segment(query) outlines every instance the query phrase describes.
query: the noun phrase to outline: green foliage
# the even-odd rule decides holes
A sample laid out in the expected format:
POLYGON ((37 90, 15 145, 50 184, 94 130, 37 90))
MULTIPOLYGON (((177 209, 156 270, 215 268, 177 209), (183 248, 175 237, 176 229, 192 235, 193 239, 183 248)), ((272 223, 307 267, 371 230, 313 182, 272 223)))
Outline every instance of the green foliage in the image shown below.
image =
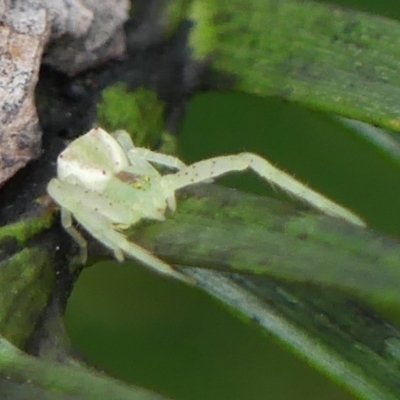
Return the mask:
MULTIPOLYGON (((271 334, 355 395, 367 399, 398 399, 400 391, 399 364, 400 330, 361 305, 364 298, 399 302, 398 290, 400 249, 398 243, 381 234, 342 225, 323 217, 305 213, 256 204, 249 195, 241 194, 241 201, 234 205, 235 195, 228 193, 215 208, 217 195, 208 187, 205 197, 198 194, 180 199, 178 211, 165 222, 145 223, 132 232, 132 240, 147 247, 170 262, 192 266, 187 272, 197 279, 201 288, 229 307, 245 322, 254 321, 263 333, 271 334)), ((233 90, 266 98, 273 96, 317 110, 358 119, 400 131, 399 94, 399 22, 312 1, 288 0, 209 0, 177 0, 155 9, 152 21, 166 27, 166 37, 183 22, 190 20, 189 43, 194 61, 211 59, 213 68, 224 82, 231 82, 233 90)), ((1 259, 0 264, 0 334, 22 348, 49 302, 55 282, 53 267, 46 250, 36 250, 36 234, 46 230, 52 220, 30 223, 24 222, 0 228, 1 259)), ((0 398, 8 398, 3 383, 26 384, 24 389, 32 398, 35 386, 48 393, 72 394, 84 398, 119 398, 140 398, 121 383, 85 371, 69 370, 19 352, 0 339, 0 398)), ((130 93, 122 83, 104 90, 99 110, 99 124, 109 131, 123 129, 131 133, 138 146, 154 146, 165 138, 162 151, 175 152, 175 140, 164 131, 164 105, 151 90, 139 89, 130 93)), ((353 183, 348 191, 358 191, 365 211, 368 201, 379 213, 379 222, 386 213, 392 224, 398 226, 395 209, 385 205, 399 203, 395 189, 399 170, 381 170, 374 165, 366 179, 365 189, 353 183), (387 179, 390 184, 390 193, 381 191, 378 184, 387 179), (375 196, 383 198, 381 202, 370 201, 375 196)), ((320 155, 320 170, 328 163, 326 153, 333 153, 340 161, 340 167, 331 167, 334 185, 340 186, 347 177, 339 171, 351 171, 362 181, 361 167, 356 150, 347 157, 341 152, 318 144, 318 140, 328 141, 322 126, 317 138, 308 135, 306 141, 281 138, 288 160, 308 146, 320 155)), ((176 350, 165 356, 166 368, 155 368, 148 355, 127 357, 128 352, 122 348, 130 370, 144 371, 146 361, 152 371, 158 370, 165 376, 179 357, 176 350)), ((150 324, 150 340, 144 348, 153 351, 161 341, 163 350, 170 321, 163 310, 150 324), (158 321, 160 329, 154 329, 154 320, 158 321)), ((151 284, 143 290, 145 295, 138 308, 149 321, 153 314, 144 307, 154 302, 159 289, 151 284)), ((200 317, 192 315, 191 305, 175 291, 171 294, 189 309, 197 339, 204 342, 204 332, 198 330, 200 317)), ((97 319, 110 309, 106 302, 99 313, 87 311, 90 298, 76 307, 97 319)), ((196 382, 208 382, 212 379, 222 388, 220 376, 213 375, 210 380, 205 379, 192 367, 187 369, 196 382)), ((246 385, 242 375, 239 381, 246 399, 255 392, 254 385, 246 385)), ((269 352, 262 362, 272 364, 274 381, 278 364, 269 352)), ((257 373, 265 382, 267 375, 257 368, 251 368, 251 374, 258 380, 257 373)), ((234 141, 232 131, 228 131, 222 140, 229 144, 234 141)), ((215 121, 209 112, 200 117, 215 126, 215 121)), ((192 130, 188 142, 191 148, 198 148, 192 130)), ((240 344, 240 350, 248 357, 255 358, 250 350, 240 344)), ((223 355, 236 370, 239 363, 231 362, 231 353, 223 355)), ((130 291, 134 293, 134 280, 125 279, 130 291)), ((248 145, 249 124, 241 131, 246 133, 245 149, 248 145)), ((171 393, 171 379, 168 375, 165 392, 171 393)), ((217 153, 216 138, 212 137, 210 148, 217 153)), ((119 307, 131 310, 124 297, 119 307)), ((113 299, 121 295, 119 285, 112 294, 113 299)), ((215 368, 227 376, 231 374, 219 365, 215 368)), ((198 393, 192 384, 189 396, 180 396, 186 398, 198 393)), ((266 130, 259 130, 257 134, 269 139, 266 130)), ((272 131, 276 116, 266 124, 272 131)), ((362 212, 373 227, 373 218, 362 212)), ((93 329, 93 336, 107 329, 93 329)), ((213 336, 219 322, 211 325, 213 336)), ((121 323, 123 334, 128 337, 125 325, 121 323)), ((207 141, 201 135, 201 143, 207 148, 207 141)), ((184 349, 186 337, 178 343, 184 349)), ((180 374, 178 380, 189 382, 180 374)), ((11 398, 21 399, 18 392, 11 398)), ((99 297, 106 297, 103 290, 99 297)))
POLYGON ((209 2, 194 1, 189 10, 188 18, 194 22, 194 26, 190 33, 189 42, 191 49, 193 53, 192 57, 196 60, 200 61, 208 58, 212 56, 217 46, 217 27, 214 20, 216 16, 216 8, 213 2, 209 2))
MULTIPOLYGON (((54 221, 55 213, 48 213, 38 218, 25 219, 12 224, 6 225, 0 228, 0 245, 10 239, 14 240, 20 245, 24 244, 25 242, 33 237, 45 229, 50 227, 54 221)), ((0 253, 1 255, 1 248, 0 253)))
POLYGON ((164 128, 164 103, 158 99, 157 94, 150 90, 143 88, 139 88, 133 92, 129 92, 125 84, 119 83, 104 90, 102 96, 102 101, 98 106, 98 124, 107 131, 112 132, 118 130, 126 130, 131 136, 137 146, 148 146, 153 147, 157 143, 164 128))
POLYGON ((378 125, 400 132, 399 85, 398 61, 400 57, 400 27, 397 21, 374 15, 312 1, 285 0, 277 2, 273 0, 237 0, 233 1, 215 0, 216 10, 217 47, 213 55, 213 69, 231 79, 233 89, 262 96, 276 96, 319 110, 378 125))
POLYGON ((13 256, 6 259, 0 263, 0 334, 15 345, 23 348, 36 326, 37 321, 47 307, 49 300, 54 288, 55 280, 55 273, 49 255, 42 249, 32 247, 24 249, 13 256))

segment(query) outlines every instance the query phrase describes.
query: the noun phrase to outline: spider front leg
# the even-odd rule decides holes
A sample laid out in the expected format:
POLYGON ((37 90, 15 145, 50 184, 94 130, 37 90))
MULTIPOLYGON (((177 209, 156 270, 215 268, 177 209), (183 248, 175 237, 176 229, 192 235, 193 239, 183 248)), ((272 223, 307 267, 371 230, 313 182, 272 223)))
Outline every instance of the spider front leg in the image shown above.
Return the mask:
MULTIPOLYGON (((48 186, 48 192, 53 199, 58 203, 61 209, 61 218, 63 226, 69 234, 78 244, 81 250, 81 262, 86 264, 87 258, 87 245, 86 241, 76 229, 72 226, 72 218, 96 239, 105 246, 112 250, 115 256, 118 261, 123 261, 126 255, 141 262, 163 274, 172 276, 188 283, 195 283, 192 279, 177 271, 171 266, 154 255, 145 249, 131 242, 121 230, 121 220, 127 211, 124 207, 120 208, 117 203, 115 203, 104 193, 97 193, 67 182, 64 182, 57 179, 52 179, 48 186)), ((126 227, 134 225, 136 221, 131 221, 126 227)))
POLYGON ((84 238, 73 225, 72 216, 71 212, 61 206, 61 223, 63 227, 66 231, 73 239, 77 243, 79 247, 80 254, 78 257, 78 264, 86 264, 87 258, 87 242, 84 238))
POLYGON ((179 158, 169 155, 161 153, 155 152, 146 148, 136 147, 133 142, 130 135, 126 131, 120 130, 113 133, 113 135, 118 142, 126 153, 130 162, 134 165, 138 159, 142 159, 148 162, 153 163, 164 166, 168 168, 176 170, 180 170, 186 167, 186 164, 182 162, 179 158))
POLYGON ((176 270, 171 266, 140 246, 128 240, 125 234, 119 231, 117 227, 110 220, 104 216, 95 212, 85 205, 81 205, 80 209, 75 212, 74 217, 91 235, 101 243, 113 251, 117 260, 121 262, 124 260, 124 254, 130 258, 135 259, 140 262, 162 274, 171 276, 186 283, 195 284, 194 280, 176 270))
MULTIPOLYGON (((175 170, 181 170, 187 167, 179 158, 161 153, 155 152, 145 148, 135 147, 131 137, 126 131, 120 130, 113 133, 113 136, 118 142, 126 154, 132 167, 138 167, 144 170, 154 168, 149 164, 154 163, 175 170)), ((172 212, 176 210, 176 202, 175 193, 167 190, 168 195, 166 199, 169 208, 172 212)))
POLYGON ((232 172, 245 170, 249 168, 255 172, 270 183, 279 187, 290 194, 306 202, 315 208, 330 216, 341 218, 360 226, 365 226, 365 222, 352 212, 323 196, 274 166, 267 160, 253 153, 240 153, 235 155, 223 156, 212 158, 195 163, 176 173, 164 177, 168 182, 170 189, 175 191, 183 187, 208 180, 232 172))

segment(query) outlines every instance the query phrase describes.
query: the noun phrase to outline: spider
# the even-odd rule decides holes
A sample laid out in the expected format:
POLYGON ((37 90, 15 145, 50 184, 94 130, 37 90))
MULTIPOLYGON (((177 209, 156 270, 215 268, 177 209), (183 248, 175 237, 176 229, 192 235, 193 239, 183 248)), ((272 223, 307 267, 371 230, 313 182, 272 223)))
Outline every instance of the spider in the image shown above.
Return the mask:
POLYGON ((73 218, 101 243, 112 250, 117 260, 123 261, 125 255, 133 258, 161 273, 188 282, 189 278, 145 249, 128 240, 123 230, 137 223, 143 218, 164 221, 167 208, 173 212, 176 208, 175 192, 184 187, 202 182, 207 182, 217 177, 231 172, 251 169, 264 179, 328 215, 344 219, 356 225, 365 226, 364 222, 353 213, 309 188, 286 173, 278 169, 265 159, 253 153, 242 153, 216 157, 200 161, 188 166, 176 157, 159 153, 143 148, 135 147, 128 133, 124 131, 118 131, 111 135, 101 128, 94 128, 84 135, 71 142, 59 156, 57 162, 57 177, 50 181, 47 189, 49 194, 61 208, 61 221, 63 226, 80 247, 80 261, 84 264, 87 259, 87 244, 85 239, 72 224, 73 218), (162 175, 152 164, 163 166, 176 172, 162 175))

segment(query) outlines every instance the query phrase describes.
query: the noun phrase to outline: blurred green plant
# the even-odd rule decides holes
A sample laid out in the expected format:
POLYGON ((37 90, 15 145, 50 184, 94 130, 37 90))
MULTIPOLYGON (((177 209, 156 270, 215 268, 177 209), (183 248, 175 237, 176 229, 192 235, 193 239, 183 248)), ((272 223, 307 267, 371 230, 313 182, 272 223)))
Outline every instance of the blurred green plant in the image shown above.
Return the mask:
MULTIPOLYGON (((240 204, 232 204, 236 197, 223 189, 214 191, 210 185, 204 194, 197 192, 188 193, 178 213, 163 224, 143 224, 131 233, 133 237, 173 263, 187 264, 186 271, 199 281, 199 287, 225 304, 246 322, 254 321, 265 333, 271 332, 298 354, 360 398, 369 399, 396 399, 400 397, 399 353, 400 331, 357 302, 368 298, 397 300, 399 244, 382 235, 356 230, 353 226, 342 225, 306 210, 288 211, 287 205, 267 206, 274 212, 266 222, 263 201, 240 193, 240 204), (232 248, 223 239, 232 232, 238 232, 249 240, 242 254, 239 244, 232 248), (274 252, 266 246, 278 239, 281 246, 281 260, 274 260, 274 252), (311 255, 296 263, 291 257, 291 250, 299 256, 311 255), (272 241, 261 242, 265 231, 269 232, 272 241), (248 260, 253 260, 247 269, 243 267, 248 260), (211 203, 221 201, 216 209, 211 203), (318 263, 311 261, 318 253, 318 263), (199 234, 209 241, 199 240, 199 234)), ((264 97, 275 96, 314 109, 375 124, 400 132, 399 90, 400 24, 396 21, 365 13, 342 9, 336 6, 304 1, 246 0, 216 0, 203 4, 198 0, 177 2, 175 11, 169 14, 175 28, 187 18, 193 23, 188 39, 195 64, 211 66, 207 77, 221 89, 231 89, 264 97)), ((28 320, 39 324, 54 290, 55 269, 49 279, 36 279, 35 270, 23 268, 42 259, 47 267, 56 252, 51 241, 41 254, 22 247, 38 245, 34 238, 27 242, 16 234, 15 226, 4 226, 2 239, 2 297, 7 300, 13 294, 29 295, 10 303, 2 302, 4 318, 17 315, 21 324, 13 330, 5 319, 2 333, 11 342, 25 349, 30 331, 25 328, 28 320), (39 308, 29 308, 30 301, 39 308), (46 282, 45 289, 37 283, 46 282), (11 276, 10 271, 21 271, 11 276)), ((27 385, 42 389, 42 396, 63 392, 61 398, 99 398, 97 389, 108 380, 81 366, 77 376, 65 373, 51 362, 43 367, 42 360, 26 355, 3 340, 0 357, 3 378, 12 377, 11 398, 20 398, 27 385), (76 379, 80 384, 71 388, 70 383, 76 379)), ((156 145, 163 130, 164 106, 153 92, 141 88, 133 95, 120 85, 105 90, 99 110, 99 122, 108 130, 124 129, 132 133, 138 145, 156 145)), ((104 398, 113 398, 126 385, 113 382, 104 398)), ((378 130, 370 141, 374 145, 384 143, 378 130)), ((45 224, 34 229, 34 233, 44 233, 49 227, 45 224)), ((388 147, 380 146, 380 150, 386 155, 388 147)), ((169 38, 172 27, 166 29, 169 38)))
POLYGON ((130 133, 136 145, 141 147, 145 146, 154 147, 157 143, 160 137, 160 132, 164 131, 164 103, 158 99, 157 94, 153 91, 143 88, 137 88, 134 92, 128 91, 126 84, 122 83, 118 83, 103 90, 102 95, 102 100, 98 105, 98 124, 109 132, 113 132, 117 130, 125 130, 130 133))

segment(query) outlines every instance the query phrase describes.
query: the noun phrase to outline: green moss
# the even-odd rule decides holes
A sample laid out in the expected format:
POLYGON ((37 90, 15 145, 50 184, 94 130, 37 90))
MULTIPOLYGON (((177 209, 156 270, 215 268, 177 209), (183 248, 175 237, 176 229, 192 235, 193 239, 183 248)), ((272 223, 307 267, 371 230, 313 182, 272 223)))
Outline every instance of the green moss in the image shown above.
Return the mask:
POLYGON ((43 250, 35 248, 25 248, 14 256, 0 263, 0 334, 19 347, 24 346, 26 341, 34 330, 37 321, 42 315, 48 303, 49 297, 54 289, 55 279, 54 272, 48 254, 43 250))
POLYGON ((183 0, 179 1, 172 1, 168 3, 163 15, 165 15, 168 26, 167 27, 167 36, 173 35, 176 30, 179 26, 179 25, 185 17, 187 13, 188 8, 191 2, 190 0, 183 0))
POLYGON ((161 144, 158 149, 158 151, 165 154, 176 155, 177 153, 178 144, 177 141, 177 137, 169 133, 164 131, 161 136, 161 144))
POLYGON ((194 22, 194 24, 189 37, 189 44, 193 52, 193 58, 196 60, 202 60, 206 59, 212 55, 217 46, 217 27, 214 20, 216 15, 214 3, 213 1, 194 1, 191 6, 187 17, 194 22))
POLYGON ((54 219, 54 213, 48 213, 42 216, 30 219, 22 220, 18 222, 4 226, 5 227, 0 228, 0 244, 7 239, 11 238, 21 245, 25 243, 30 239, 40 232, 50 227, 54 219))
POLYGON ((219 76, 226 76, 232 84, 232 89, 263 96, 277 96, 308 107, 382 126, 396 131, 400 130, 399 92, 400 81, 398 70, 400 55, 400 24, 396 21, 319 2, 291 0, 280 1, 272 0, 219 0, 212 3, 216 9, 213 21, 217 34, 216 47, 213 54, 213 68, 219 76))
POLYGON ((164 103, 159 100, 155 92, 142 88, 137 89, 133 92, 129 92, 125 84, 119 83, 104 90, 102 94, 102 101, 98 106, 98 124, 111 133, 116 130, 125 130, 131 134, 132 138, 137 146, 148 146, 152 147, 158 142, 163 131, 164 121, 164 103))

